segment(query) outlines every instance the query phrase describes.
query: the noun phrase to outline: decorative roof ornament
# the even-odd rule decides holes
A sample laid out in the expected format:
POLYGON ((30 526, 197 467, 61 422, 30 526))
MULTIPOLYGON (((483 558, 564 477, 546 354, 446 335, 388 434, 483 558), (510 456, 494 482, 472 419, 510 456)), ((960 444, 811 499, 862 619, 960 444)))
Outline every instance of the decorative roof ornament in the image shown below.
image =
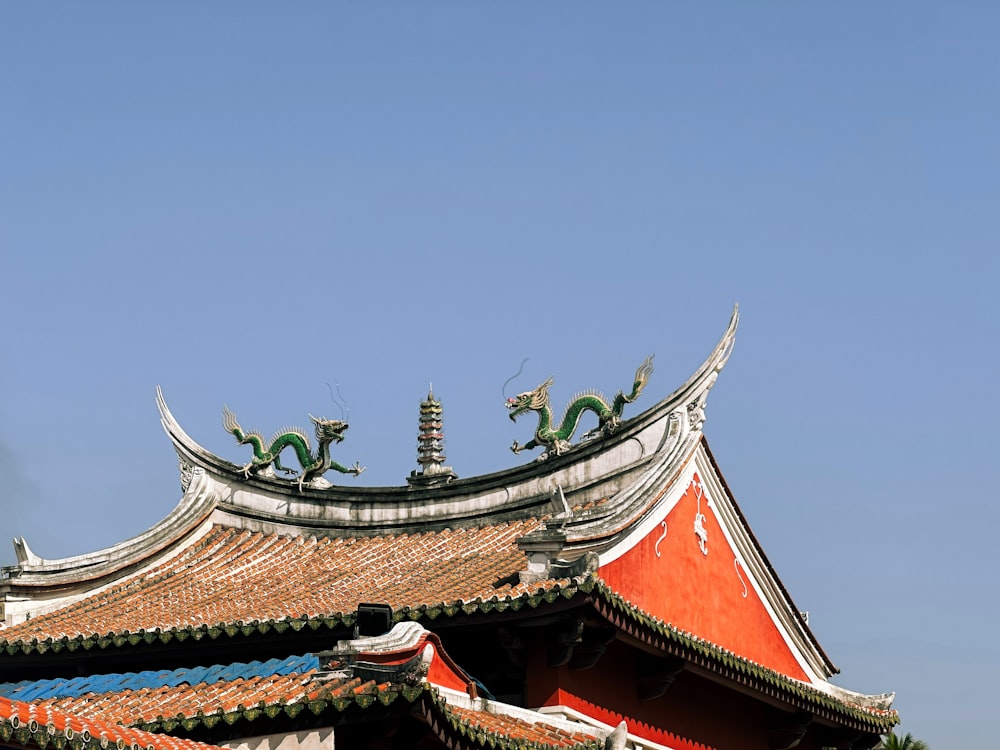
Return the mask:
POLYGON ((443 426, 443 410, 440 401, 435 399, 432 386, 430 384, 427 398, 420 403, 419 431, 417 442, 417 461, 423 470, 412 472, 408 480, 411 484, 415 482, 424 483, 448 482, 458 477, 450 467, 445 465, 443 426))
MULTIPOLYGON (((321 490, 315 481, 300 494, 296 484, 265 470, 258 471, 251 483, 243 483, 243 463, 238 465, 207 450, 186 433, 169 410, 160 390, 156 390, 161 422, 181 461, 204 470, 200 476, 181 470, 185 487, 184 513, 200 512, 214 502, 237 514, 262 515, 259 523, 265 526, 280 517, 288 523, 300 518, 311 529, 326 529, 333 533, 371 533, 373 529, 420 530, 429 525, 474 525, 487 518, 519 518, 531 513, 561 512, 562 504, 554 505, 547 492, 560 484, 571 507, 606 500, 599 513, 585 512, 583 525, 573 525, 575 537, 599 540, 586 543, 597 550, 622 531, 614 519, 626 518, 643 507, 644 485, 622 489, 623 466, 632 477, 661 475, 666 483, 701 441, 701 426, 690 416, 688 406, 693 403, 703 410, 709 392, 732 352, 739 312, 735 307, 727 328, 711 353, 681 386, 633 418, 623 419, 615 432, 597 437, 583 450, 574 450, 559 460, 558 475, 541 484, 538 465, 526 464, 480 476, 443 483, 448 474, 423 475, 419 465, 402 487, 361 488, 341 483, 321 490), (447 488, 446 494, 429 493, 414 504, 413 493, 447 488), (318 516, 317 499, 324 503, 318 516)), ((30 565, 21 576, 36 575, 30 565)), ((195 523, 193 516, 184 515, 185 523, 195 523)))
POLYGON ((223 426, 241 445, 248 444, 252 446, 254 454, 250 462, 243 467, 244 478, 248 478, 252 474, 274 477, 274 469, 291 476, 298 474, 298 486, 300 494, 305 483, 319 488, 332 486, 321 476, 330 469, 346 474, 360 475, 365 469, 359 462, 348 468, 331 459, 329 451, 330 442, 341 442, 344 438, 343 433, 350 427, 346 421, 319 418, 309 415, 314 425, 318 449, 316 455, 312 454, 308 437, 304 431, 298 428, 287 428, 273 437, 269 443, 265 443, 262 435, 257 432, 244 432, 233 412, 224 406, 223 415, 223 426), (289 447, 293 448, 302 470, 298 471, 281 465, 280 452, 289 447))
POLYGON ((563 419, 558 427, 553 427, 548 389, 555 380, 551 377, 535 389, 508 399, 506 403, 512 422, 523 412, 537 411, 539 419, 533 439, 522 445, 515 440, 510 449, 516 454, 524 450, 543 446, 545 451, 538 460, 546 458, 550 455, 560 455, 571 447, 570 441, 584 412, 591 411, 598 415, 599 425, 595 433, 610 434, 618 428, 624 405, 635 401, 643 390, 653 370, 652 354, 636 370, 632 389, 629 394, 619 391, 610 406, 602 394, 595 392, 584 392, 577 395, 567 407, 563 419))

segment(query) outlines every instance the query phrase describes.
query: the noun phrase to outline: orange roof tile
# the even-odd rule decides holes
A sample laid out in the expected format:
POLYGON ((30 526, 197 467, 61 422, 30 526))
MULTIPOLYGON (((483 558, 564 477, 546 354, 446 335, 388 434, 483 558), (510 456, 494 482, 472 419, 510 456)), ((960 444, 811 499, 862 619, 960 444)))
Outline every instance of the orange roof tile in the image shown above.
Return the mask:
POLYGON ((206 715, 231 713, 239 708, 261 708, 307 700, 309 692, 320 688, 316 681, 316 672, 312 670, 304 674, 280 675, 217 682, 209 684, 183 685, 104 693, 86 693, 78 696, 48 699, 36 704, 74 713, 83 713, 115 723, 133 725, 160 723, 165 720, 181 720, 198 715, 199 710, 206 715))
MULTIPOLYGON (((101 693, 88 693, 77 696, 48 699, 31 704, 44 711, 56 711, 84 715, 106 723, 169 731, 179 723, 194 720, 211 725, 213 718, 243 714, 250 720, 260 712, 273 716, 287 706, 318 701, 325 702, 341 708, 356 702, 356 696, 380 696, 391 702, 402 690, 399 686, 351 677, 320 680, 314 669, 302 674, 278 675, 212 683, 101 693)), ((415 699, 423 690, 411 691, 409 699, 415 699)))
POLYGON ((410 703, 422 696, 426 699, 424 710, 433 710, 446 719, 451 731, 469 737, 474 747, 493 747, 495 738, 513 741, 512 747, 556 748, 596 748, 604 746, 593 734, 565 730, 544 722, 530 722, 510 716, 458 707, 447 703, 422 687, 403 688, 387 683, 364 682, 357 678, 336 678, 324 683, 317 680, 314 673, 302 675, 229 682, 102 694, 91 693, 76 697, 25 703, 0 698, 0 742, 7 736, 14 742, 27 746, 35 745, 29 723, 34 719, 33 732, 56 732, 67 738, 78 737, 93 745, 93 750, 118 750, 118 740, 123 741, 122 750, 214 750, 215 746, 134 728, 140 726, 164 727, 168 731, 181 722, 192 721, 210 726, 224 715, 281 705, 321 701, 337 710, 354 703, 353 695, 397 697, 402 691, 410 703), (337 705, 345 697, 349 699, 344 705, 337 705), (22 731, 19 739, 14 729, 22 731))
MULTIPOLYGON (((468 709, 446 704, 438 704, 445 714, 450 715, 456 724, 463 725, 468 729, 480 734, 556 748, 603 747, 604 742, 598 742, 595 735, 582 732, 573 732, 540 722, 530 722, 507 715, 468 709)), ((491 743, 484 737, 479 744, 486 745, 491 743)))
POLYGON ((530 520, 485 527, 365 538, 308 538, 259 533, 219 526, 154 569, 128 577, 111 587, 68 606, 11 627, 0 633, 0 645, 81 636, 104 636, 198 626, 321 617, 354 612, 360 601, 384 601, 396 609, 519 596, 534 590, 559 588, 561 581, 547 581, 529 586, 503 582, 525 567, 524 555, 514 541, 537 527, 540 521, 530 520))
POLYGON ((171 736, 129 728, 101 718, 83 717, 41 704, 15 701, 0 697, 0 742, 28 747, 48 744, 52 737, 60 736, 66 740, 78 740, 86 747, 95 749, 124 750, 217 750, 217 746, 195 741, 180 739, 171 736))

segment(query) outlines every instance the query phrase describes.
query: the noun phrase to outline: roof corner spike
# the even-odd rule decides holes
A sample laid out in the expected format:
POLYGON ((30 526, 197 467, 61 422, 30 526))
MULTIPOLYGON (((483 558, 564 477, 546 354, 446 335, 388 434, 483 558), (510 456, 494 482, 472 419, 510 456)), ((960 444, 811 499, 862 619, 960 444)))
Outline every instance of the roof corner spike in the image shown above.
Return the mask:
POLYGON ((434 397, 432 383, 429 387, 427 398, 420 403, 419 422, 419 429, 417 441, 417 461, 421 467, 421 471, 413 471, 408 479, 410 485, 421 485, 445 483, 457 478, 451 467, 445 465, 443 426, 443 413, 441 402, 434 397))
POLYGON ((717 373, 725 366, 732 352, 735 341, 735 336, 739 321, 739 304, 737 301, 734 305, 729 323, 726 330, 709 359, 714 363, 713 369, 717 373))
POLYGON ((22 566, 26 564, 31 565, 40 563, 42 559, 33 553, 30 549, 24 537, 13 537, 13 544, 18 566, 22 566))
POLYGON ((711 354, 691 378, 675 395, 686 391, 687 414, 690 430, 700 430, 706 418, 705 411, 708 393, 714 385, 718 375, 726 364, 733 351, 736 331, 739 323, 739 302, 734 304, 730 320, 726 330, 711 354))

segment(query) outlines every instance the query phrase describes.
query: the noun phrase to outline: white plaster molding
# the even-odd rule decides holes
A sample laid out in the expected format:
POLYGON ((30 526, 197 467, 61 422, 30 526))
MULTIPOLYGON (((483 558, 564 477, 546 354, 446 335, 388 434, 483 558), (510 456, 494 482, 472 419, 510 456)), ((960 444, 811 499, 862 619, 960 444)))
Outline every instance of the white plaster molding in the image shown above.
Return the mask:
POLYGON ((423 637, 430 632, 416 621, 402 621, 395 624, 389 632, 376 636, 367 636, 354 639, 338 641, 335 651, 358 654, 369 653, 387 653, 411 649, 415 648, 423 637))
POLYGON ((651 532, 662 524, 683 497, 693 478, 694 471, 693 462, 685 460, 683 469, 660 500, 646 513, 642 520, 632 526, 607 549, 600 553, 599 561, 602 568, 625 554, 648 536, 651 532))
POLYGON ((32 617, 52 611, 117 584, 122 578, 148 570, 198 539, 210 529, 210 518, 217 501, 211 481, 203 470, 194 469, 187 490, 173 510, 162 520, 142 533, 105 549, 66 558, 48 559, 38 556, 20 539, 19 564, 3 568, 0 580, 0 601, 3 605, 5 624, 12 625, 32 617))
POLYGON ((144 560, 142 565, 128 571, 126 575, 116 576, 101 585, 94 585, 86 581, 75 587, 68 594, 64 588, 60 588, 60 595, 48 595, 34 591, 28 594, 20 594, 12 582, 0 586, 0 610, 4 617, 3 622, 9 627, 27 620, 59 609, 118 585, 126 577, 142 575, 163 563, 166 559, 174 556, 190 545, 195 543, 212 529, 211 520, 206 520, 183 540, 183 544, 163 549, 144 560))
POLYGON ((124 565, 137 556, 144 556, 169 544, 205 518, 211 511, 217 499, 212 483, 204 471, 194 469, 189 487, 173 510, 159 522, 142 533, 104 549, 71 557, 50 559, 43 558, 31 552, 23 538, 15 541, 15 550, 18 554, 19 564, 2 569, 6 578, 17 579, 22 583, 30 581, 36 585, 46 585, 46 578, 53 580, 61 573, 67 574, 65 583, 106 575, 118 566, 124 565))

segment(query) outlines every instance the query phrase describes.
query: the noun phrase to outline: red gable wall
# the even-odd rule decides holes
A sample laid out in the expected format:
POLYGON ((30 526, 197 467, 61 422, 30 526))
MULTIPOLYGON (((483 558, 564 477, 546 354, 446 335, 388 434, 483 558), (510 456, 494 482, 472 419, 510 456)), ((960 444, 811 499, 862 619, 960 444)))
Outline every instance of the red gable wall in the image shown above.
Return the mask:
POLYGON ((634 605, 674 626, 791 677, 803 680, 809 680, 749 582, 747 573, 738 563, 702 490, 697 472, 682 498, 655 529, 619 558, 600 568, 599 575, 617 592, 634 605), (695 517, 699 512, 704 515, 708 555, 702 554, 694 528, 695 517))
POLYGON ((542 642, 535 643, 527 661, 529 671, 526 683, 526 703, 530 706, 566 706, 613 727, 624 719, 631 734, 676 750, 768 750, 768 714, 764 704, 727 686, 709 681, 685 672, 679 675, 663 696, 645 701, 638 698, 638 666, 648 656, 617 640, 610 644, 607 652, 595 666, 584 670, 571 670, 566 666, 551 668, 546 665, 546 651, 542 642))

